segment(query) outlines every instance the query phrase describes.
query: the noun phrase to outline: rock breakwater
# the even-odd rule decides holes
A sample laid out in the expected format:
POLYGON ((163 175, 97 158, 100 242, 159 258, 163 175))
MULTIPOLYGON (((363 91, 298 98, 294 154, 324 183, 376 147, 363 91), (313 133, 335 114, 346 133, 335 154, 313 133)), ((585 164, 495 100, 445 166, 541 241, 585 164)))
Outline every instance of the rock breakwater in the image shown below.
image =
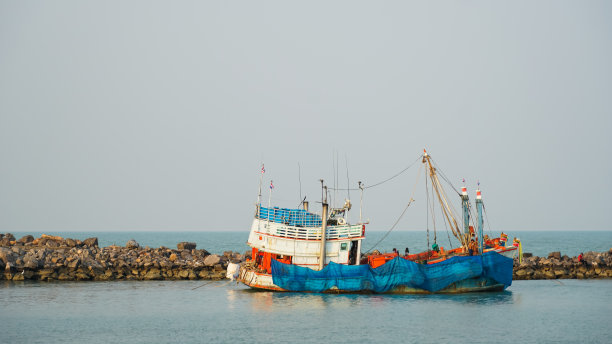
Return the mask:
POLYGON ((141 280, 224 279, 229 262, 240 263, 246 259, 247 255, 229 251, 221 255, 211 254, 203 249, 196 249, 196 243, 182 242, 177 245, 177 250, 164 247, 156 248, 142 247, 132 239, 124 247, 118 246, 98 247, 98 238, 90 238, 82 240, 46 235, 37 238, 27 235, 17 240, 11 233, 0 234, 0 280, 82 281, 87 280, 103 281, 114 280, 141 280))
MULTIPOLYGON (((196 243, 182 242, 177 244, 177 249, 141 247, 135 240, 128 241, 124 247, 114 245, 106 247, 98 247, 98 238, 89 238, 82 240, 46 235, 36 238, 30 235, 17 239, 10 233, 0 234, 0 280, 80 281, 85 280, 105 281, 114 280, 139 280, 224 279, 229 262, 240 263, 251 257, 249 250, 244 254, 228 251, 221 255, 211 254, 203 249, 196 249, 196 243)), ((537 257, 525 252, 522 262, 514 259, 513 280, 612 278, 612 249, 606 252, 585 252, 581 259, 553 252, 546 257, 537 257)))
POLYGON ((581 258, 577 257, 570 257, 559 252, 553 252, 549 253, 548 257, 541 257, 533 256, 528 253, 523 254, 523 259, 520 264, 518 259, 514 259, 513 280, 519 280, 558 279, 585 279, 612 278, 612 249, 606 252, 585 252, 581 258))

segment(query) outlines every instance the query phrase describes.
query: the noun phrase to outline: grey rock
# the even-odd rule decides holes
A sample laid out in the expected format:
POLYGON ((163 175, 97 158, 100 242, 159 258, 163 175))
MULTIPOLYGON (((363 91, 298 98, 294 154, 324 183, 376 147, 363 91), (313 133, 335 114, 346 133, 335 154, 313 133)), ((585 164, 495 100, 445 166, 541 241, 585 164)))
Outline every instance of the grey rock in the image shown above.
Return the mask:
POLYGON ((549 259, 553 258, 557 259, 561 259, 561 255, 560 252, 556 251, 558 252, 553 252, 549 253, 548 257, 549 259))
POLYGON ((177 244, 177 249, 180 250, 191 250, 196 249, 196 243, 190 242, 181 242, 177 244))
POLYGON ((136 249, 140 248, 140 246, 133 238, 126 243, 126 248, 131 249, 136 249))
POLYGON ((32 257, 28 257, 27 259, 24 259, 24 265, 22 265, 26 268, 34 270, 34 269, 38 269, 39 265, 39 261, 32 257))
POLYGON ((98 238, 96 237, 92 237, 94 238, 88 238, 83 241, 83 244, 88 246, 89 247, 94 247, 98 246, 98 238))
POLYGON ((76 269, 79 265, 80 263, 80 259, 77 258, 73 260, 69 262, 68 261, 67 267, 72 269, 76 269))
POLYGON ((16 258, 16 257, 12 250, 8 249, 9 248, 0 247, 0 262, 1 260, 3 264, 10 263, 8 262, 14 263, 16 258))
POLYGON ((221 259, 221 257, 217 255, 208 255, 204 260, 204 265, 207 266, 214 266, 220 263, 221 259))
POLYGON ((52 248, 59 247, 59 243, 57 241, 51 240, 47 240, 45 246, 52 248))
POLYGON ((30 242, 34 241, 34 237, 31 235, 26 235, 24 236, 18 240, 17 241, 17 242, 24 243, 32 243, 30 242))
POLYGON ((162 276, 160 271, 161 270, 153 268, 155 269, 151 269, 144 275, 144 279, 147 280, 158 280, 162 279, 162 276))

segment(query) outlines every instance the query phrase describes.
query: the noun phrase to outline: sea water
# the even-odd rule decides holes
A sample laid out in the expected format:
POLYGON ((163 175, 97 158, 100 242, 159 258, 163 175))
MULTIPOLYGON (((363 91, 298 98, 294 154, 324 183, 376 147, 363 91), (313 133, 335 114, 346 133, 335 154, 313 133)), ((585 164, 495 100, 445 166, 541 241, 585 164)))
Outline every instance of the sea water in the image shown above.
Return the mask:
MULTIPOLYGON (((516 281, 505 291, 499 292, 447 295, 346 295, 258 292, 228 281, 124 281, 102 282, 16 282, 0 281, 0 343, 223 343, 458 343, 611 343, 612 334, 612 280, 538 280, 534 281, 516 281)), ((102 247, 112 244, 124 245, 127 240, 134 238, 142 245, 175 247, 178 241, 195 241, 199 247, 217 253, 230 250, 242 252, 246 250, 247 232, 46 232, 50 234, 81 239, 97 236, 102 247)), ((553 250, 572 255, 591 250, 606 251, 612 246, 612 232, 548 232, 517 232, 526 251, 542 256, 553 250)), ((375 247, 382 251, 409 247, 411 252, 423 251, 427 245, 426 234, 421 232, 393 232, 375 247)), ((364 244, 366 250, 383 238, 385 232, 370 232, 364 244)), ((438 244, 445 246, 438 233, 438 244)), ((18 237, 24 233, 13 233, 18 237)))
POLYGON ((539 280, 535 281, 516 281, 504 292, 440 295, 347 295, 258 292, 228 281, 207 282, 202 281, 38 282, 0 282, 0 342, 5 343, 319 343, 609 343, 612 336, 612 280, 539 280))

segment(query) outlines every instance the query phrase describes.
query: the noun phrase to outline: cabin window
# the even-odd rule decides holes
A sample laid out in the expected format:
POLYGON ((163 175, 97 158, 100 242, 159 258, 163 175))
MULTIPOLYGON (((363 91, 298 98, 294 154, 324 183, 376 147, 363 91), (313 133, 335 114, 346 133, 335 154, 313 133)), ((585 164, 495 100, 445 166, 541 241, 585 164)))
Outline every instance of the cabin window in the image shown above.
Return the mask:
POLYGON ((341 243, 341 250, 343 251, 347 250, 347 243, 341 243))

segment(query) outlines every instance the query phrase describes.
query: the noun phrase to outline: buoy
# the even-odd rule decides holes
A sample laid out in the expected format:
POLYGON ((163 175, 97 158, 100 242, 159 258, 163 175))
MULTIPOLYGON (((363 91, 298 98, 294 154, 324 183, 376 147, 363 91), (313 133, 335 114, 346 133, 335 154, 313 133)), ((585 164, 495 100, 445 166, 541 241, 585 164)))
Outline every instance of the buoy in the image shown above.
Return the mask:
POLYGON ((233 281, 234 280, 238 278, 240 269, 240 264, 230 263, 229 263, 227 267, 226 278, 227 278, 233 281))

